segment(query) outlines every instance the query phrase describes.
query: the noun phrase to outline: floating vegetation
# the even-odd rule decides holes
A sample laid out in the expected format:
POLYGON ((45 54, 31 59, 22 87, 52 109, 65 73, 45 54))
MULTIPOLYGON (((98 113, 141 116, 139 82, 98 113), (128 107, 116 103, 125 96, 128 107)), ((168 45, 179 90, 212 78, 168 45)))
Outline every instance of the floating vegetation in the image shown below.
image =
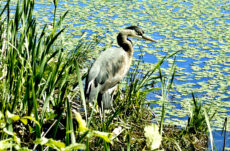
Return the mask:
MULTIPOLYGON (((99 1, 90 2, 86 0, 74 1, 60 1, 60 6, 57 12, 59 15, 68 9, 70 13, 68 14, 64 23, 69 26, 64 38, 66 39, 64 43, 68 49, 72 48, 77 42, 79 37, 84 33, 90 39, 100 38, 100 42, 95 50, 103 50, 112 45, 116 45, 116 32, 129 25, 138 25, 145 29, 151 37, 158 39, 158 43, 153 45, 149 43, 145 43, 134 41, 136 52, 140 48, 146 53, 144 57, 146 63, 157 63, 153 58, 147 59, 149 55, 154 55, 159 60, 166 53, 171 53, 179 50, 182 52, 177 55, 178 60, 176 64, 180 70, 177 71, 180 76, 175 76, 175 98, 185 98, 193 92, 195 93, 204 92, 198 96, 201 100, 205 100, 204 104, 208 102, 213 102, 217 100, 226 100, 230 98, 229 92, 230 70, 230 64, 229 55, 230 51, 229 46, 230 37, 229 33, 230 27, 230 20, 229 3, 227 0, 219 1, 214 0, 208 1, 196 1, 184 2, 183 0, 171 1, 126 1, 99 1), (188 87, 188 82, 193 84, 188 87)), ((45 22, 52 22, 53 15, 52 13, 52 1, 45 1, 39 0, 35 6, 36 16, 42 25, 45 22), (39 13, 41 10, 43 13, 39 13)), ((230 114, 226 109, 225 114, 218 120, 219 124, 223 123, 224 117, 230 114)), ((99 51, 95 51, 92 57, 96 58, 99 51)), ((181 99, 177 99, 177 103, 182 103, 181 99)), ((174 114, 175 110, 168 114, 174 114)), ((186 105, 183 110, 186 112, 186 105)), ((173 61, 168 61, 169 65, 173 61)), ((220 107, 220 112, 223 111, 220 107)))
MULTIPOLYGON (((144 134, 140 132, 140 125, 128 125, 122 118, 126 115, 132 115, 129 120, 130 123, 145 123, 152 122, 148 114, 153 109, 157 120, 164 119, 164 124, 177 125, 181 128, 187 126, 187 119, 192 105, 191 98, 191 93, 195 94, 204 108, 209 109, 208 116, 215 114, 210 123, 214 128, 220 129, 225 125, 230 125, 230 120, 225 120, 230 113, 230 50, 229 46, 230 38, 230 4, 227 0, 219 1, 215 0, 203 1, 194 0, 187 2, 183 0, 155 1, 140 0, 136 1, 117 1, 100 0, 92 1, 86 0, 58 1, 58 10, 53 6, 54 0, 40 0, 35 2, 33 14, 27 16, 31 23, 28 27, 28 34, 24 28, 28 26, 16 19, 22 17, 16 8, 16 0, 11 0, 9 7, 4 7, 7 2, 1 0, 0 8, 10 12, 11 17, 16 13, 19 17, 8 18, 1 14, 0 33, 1 39, 0 44, 1 48, 1 71, 0 75, 1 83, 1 95, 4 101, 2 102, 0 118, 2 122, 1 128, 6 128, 13 133, 12 121, 6 121, 2 120, 6 111, 13 111, 26 108, 25 113, 15 114, 17 118, 23 120, 24 114, 35 114, 28 126, 32 133, 26 131, 18 137, 30 136, 33 132, 33 137, 38 138, 42 131, 37 122, 43 123, 44 118, 49 126, 54 123, 54 131, 47 136, 56 137, 57 130, 61 127, 50 119, 55 118, 56 122, 63 122, 62 116, 64 112, 63 106, 68 107, 65 112, 68 122, 65 130, 61 129, 66 140, 65 146, 60 142, 42 137, 35 142, 40 145, 44 142, 47 146, 53 143, 60 145, 59 149, 68 149, 70 142, 74 140, 74 129, 71 120, 70 105, 67 101, 73 101, 73 97, 80 96, 78 92, 72 92, 78 86, 77 76, 80 82, 81 77, 70 74, 76 71, 74 62, 78 62, 81 69, 82 74, 86 73, 85 69, 98 55, 103 50, 116 44, 116 33, 128 25, 138 25, 160 42, 154 44, 133 40, 135 47, 133 70, 137 67, 145 74, 156 66, 165 56, 180 51, 176 56, 176 62, 170 57, 161 64, 162 75, 170 75, 169 67, 173 64, 177 66, 175 75, 167 101, 163 103, 160 98, 164 95, 156 88, 161 87, 159 83, 159 72, 153 72, 145 91, 128 90, 136 99, 132 99, 127 95, 127 99, 135 102, 128 102, 130 107, 126 108, 125 113, 119 115, 123 108, 116 108, 114 115, 110 116, 111 120, 106 123, 115 130, 119 128, 116 124, 109 122, 121 118, 123 124, 117 140, 123 140, 121 146, 127 149, 137 147, 131 144, 140 143, 139 148, 143 148, 144 134), (6 33, 4 29, 8 29, 16 39, 6 45, 6 33), (156 107, 144 112, 140 107, 146 104, 156 107), (9 47, 10 55, 4 60, 6 46, 9 47), (140 136, 141 140, 133 140, 131 135, 140 136), (140 56, 144 58, 143 62, 137 61, 140 56), (23 33, 27 39, 24 45, 23 33), (23 50, 33 49, 35 53, 23 50), (48 57, 41 58, 42 53, 48 57), (161 114, 164 108, 166 114, 161 114), (36 19, 36 23, 29 19, 36 19), (76 52, 73 54, 69 55, 69 52, 76 52), (37 37, 32 37, 35 32, 37 37), (50 114, 45 110, 51 110, 50 114), (13 31, 8 24, 12 25, 13 31), (5 71, 11 67, 9 72, 5 71), (42 115, 37 114, 42 111, 42 115), (31 78, 32 74, 36 77, 31 78), (20 102, 24 103, 17 106, 20 102), (50 109, 55 106, 54 110, 50 109)), ((21 147, 16 134, 3 131, 1 135, 4 139, 0 144, 5 144, 11 147, 21 147), (7 134, 13 137, 7 140, 7 134)), ((181 129, 170 129, 163 137, 170 137, 181 136, 181 129)), ((98 119, 93 119, 92 126, 100 135, 101 129, 97 129, 98 119)), ((168 146, 168 141, 175 146, 180 146, 179 137, 177 142, 163 139, 168 146)), ((203 140, 205 147, 207 138, 199 135, 190 138, 203 140)), ((123 94, 122 88, 129 88, 127 80, 121 86, 119 95, 123 94)), ((90 149, 87 145, 75 144, 75 147, 90 149)), ((82 142, 86 134, 77 139, 82 142)), ((184 136, 183 141, 187 142, 189 136, 184 136)), ((225 131, 230 131, 230 126, 225 126, 225 131)), ((99 140, 95 145, 101 144, 104 140, 99 140)), ((137 84, 140 79, 132 81, 137 84)), ((104 141, 104 149, 108 144, 104 141)), ((103 131, 109 130, 107 126, 103 131)), ((48 129, 45 125, 44 131, 48 129)), ((21 2, 18 6, 23 6, 21 2)))

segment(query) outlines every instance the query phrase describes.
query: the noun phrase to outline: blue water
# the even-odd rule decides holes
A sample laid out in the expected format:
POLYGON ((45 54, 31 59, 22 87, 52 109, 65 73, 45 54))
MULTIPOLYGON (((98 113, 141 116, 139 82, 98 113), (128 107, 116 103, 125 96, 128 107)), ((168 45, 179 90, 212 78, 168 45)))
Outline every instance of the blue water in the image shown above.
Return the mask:
MULTIPOLYGON (((196 79, 196 73, 190 66, 196 62, 200 68, 204 68, 207 64, 212 58, 206 57, 199 59, 199 56, 192 58, 183 57, 183 52, 182 55, 178 55, 177 58, 179 60, 183 60, 186 62, 176 62, 175 64, 179 67, 184 68, 182 72, 191 73, 191 74, 187 76, 188 80, 182 81, 175 79, 174 81, 176 85, 179 85, 189 83, 196 83, 189 88, 198 89, 202 87, 197 83, 207 81, 213 78, 217 78, 217 75, 215 75, 211 78, 207 77, 196 79)), ((158 61, 156 56, 153 54, 147 54, 149 53, 144 51, 142 52, 138 51, 139 46, 134 53, 134 57, 139 58, 140 53, 145 53, 144 60, 145 62, 154 64, 158 61)), ((177 45, 184 46, 188 41, 191 43, 187 44, 191 47, 199 47, 202 43, 194 41, 196 39, 182 38, 174 35, 173 38, 180 41, 177 45)), ((223 145, 223 136, 220 135, 220 131, 214 131, 213 133, 215 144, 219 151, 223 145)), ((214 53, 210 50, 215 50, 216 55, 220 55, 220 48, 217 47, 209 41, 209 43, 204 43, 210 47, 209 49, 203 49, 201 46, 198 51, 203 51, 209 53, 214 53)), ((202 31, 202 28, 194 24, 190 29, 184 30, 182 25, 181 28, 176 29, 171 33, 175 34, 177 31, 181 31, 185 32, 189 34, 194 30, 202 31)), ((166 37, 159 32, 147 33, 156 40, 165 39, 166 37)), ((183 5, 188 9, 192 9, 193 4, 189 2, 179 2, 183 5)), ((101 27, 106 27, 102 22, 104 20, 96 19, 95 18, 96 26, 101 27)), ((181 9, 180 7, 166 6, 165 9, 172 9, 172 12, 177 12, 181 9)), ((202 14, 200 18, 205 24, 210 23, 206 19, 205 14, 202 14)), ((206 95, 206 92, 198 92, 194 95, 199 98, 206 95)), ((176 108, 171 109, 180 109, 182 108, 181 104, 177 103, 172 103, 176 108)), ((108 16, 108 18, 115 19, 120 18, 119 13, 112 16, 108 16)), ((146 99, 156 99, 154 94, 149 94, 146 99)), ((138 15, 146 15, 137 9, 133 9, 129 11, 134 11, 138 12, 138 15)), ((154 50, 156 49, 160 49, 162 48, 157 48, 153 45, 148 43, 148 47, 154 50)), ((227 145, 229 148, 230 137, 229 131, 227 134, 227 145)), ((230 11, 222 8, 221 12, 225 14, 230 14, 230 11)), ((186 21, 186 18, 183 17, 179 18, 173 18, 176 20, 181 21, 186 21)), ((164 68, 170 67, 167 61, 161 66, 164 68)), ((151 108, 160 107, 158 104, 152 104, 151 108)), ((230 23, 230 18, 225 18, 225 23, 230 23)), ((157 22, 145 21, 150 23, 153 25, 157 25, 157 22)), ((166 55, 166 52, 158 51, 158 53, 162 55, 166 55)), ((182 98, 191 98, 191 94, 187 96, 182 96, 182 98)), ((78 4, 83 7, 87 4, 83 3, 78 4)), ((217 26, 221 24, 217 22, 212 23, 217 26)), ((216 90, 220 88, 220 86, 216 86, 213 90, 216 90)), ((219 65, 222 70, 225 66, 223 65, 219 65)), ((123 27, 128 26, 132 24, 124 24, 123 27)), ((188 117, 183 117, 182 120, 187 120, 188 117)), ((177 90, 171 94, 178 94, 177 90)), ((225 75, 230 74, 226 72, 223 72, 225 75)), ((227 99, 223 99, 223 101, 230 101, 227 99)), ((230 53, 226 53, 227 56, 230 56, 230 53)), ((144 9, 144 5, 139 8, 144 9)), ((93 33, 92 31, 88 31, 89 33, 93 33)), ((224 94, 229 96, 229 94, 225 93, 224 94)), ((216 18, 217 21, 220 18, 216 18)), ((213 41, 217 41, 215 38, 213 41)), ((220 42, 218 45, 222 45, 220 42)), ((218 99, 215 96, 214 99, 218 99)), ((176 97, 175 100, 179 100, 176 97)), ((128 17, 124 19, 129 19, 128 17)), ((136 41, 132 39, 134 42, 136 41)), ((210 71, 213 69, 209 69, 210 71)), ((228 115, 230 115, 229 113, 228 111, 228 115)), ((167 2, 167 0, 164 1, 167 2)), ((98 12, 93 12, 96 13, 98 12)), ((94 18, 89 18, 92 19, 94 18)), ((225 108, 228 109, 230 108, 225 108)))
MULTIPOLYGON (((217 151, 221 151, 223 149, 224 141, 224 133, 221 132, 223 131, 218 131, 214 130, 212 134, 213 134, 214 140, 215 143, 214 143, 217 150, 217 151)), ((226 147, 228 147, 229 149, 230 145, 230 132, 227 132, 226 137, 226 147)))
MULTIPOLYGON (((207 61, 213 60, 212 58, 206 57, 199 59, 199 56, 195 56, 192 58, 184 57, 182 53, 177 56, 177 60, 183 60, 186 62, 177 62, 175 63, 178 67, 185 68, 181 71, 192 74, 187 76, 188 80, 183 81, 176 79, 174 81, 176 85, 179 85, 189 83, 196 83, 189 88, 197 89, 201 87, 198 83, 203 81, 208 82, 208 80, 215 78, 219 78, 217 74, 212 77, 204 77, 196 80, 196 72, 190 67, 195 63, 200 63, 197 65, 201 68, 203 68, 207 65, 207 61)), ((187 44, 191 47, 196 47, 201 45, 202 43, 198 42, 194 39, 188 38, 190 37, 182 38, 175 33, 182 31, 189 35, 194 29, 199 31, 206 30, 194 24, 191 28, 184 30, 184 25, 179 28, 172 30, 173 39, 179 41, 178 45, 182 47, 187 44)), ((96 26, 95 28, 103 28, 106 32, 106 27, 104 18, 96 17, 92 16, 88 18, 90 20, 81 20, 73 25, 75 28, 80 26, 87 25, 87 22, 91 20, 95 22, 96 26)), ((214 36, 213 40, 203 44, 210 47, 208 49, 198 48, 200 52, 201 51, 212 53, 216 53, 216 56, 221 55, 221 48, 212 43, 218 41, 214 36)), ((47 16, 49 20, 52 20, 52 15, 54 7, 52 3, 46 4, 36 4, 36 11, 40 11, 41 7, 45 12, 47 11, 48 16, 47 16)), ((213 135, 215 143, 217 150, 220 150, 223 145, 223 136, 220 135, 220 131, 214 131, 213 135)), ((147 54, 144 57, 144 61, 148 63, 157 63, 157 58, 154 53, 150 54, 144 51, 142 52, 147 54)), ((152 33, 146 33, 150 36, 157 40, 166 39, 167 37, 159 32, 154 32, 152 33)), ((166 55, 166 52, 160 51, 163 47, 157 47, 149 43, 145 43, 152 50, 159 50, 157 53, 161 55, 166 55)), ((165 6, 166 9, 172 9, 172 14, 180 11, 182 7, 165 6)), ((64 7, 65 2, 69 5, 76 5, 73 0, 68 2, 61 0, 59 2, 59 7, 64 7)), ((185 1, 178 3, 183 5, 187 9, 192 9, 193 4, 185 1)), ((199 19, 203 21, 204 24, 208 25, 209 22, 205 14, 201 14, 199 19)), ((230 10, 226 8, 222 8, 220 12, 224 14, 224 15, 229 14, 230 16, 230 10)), ((87 32, 89 35, 94 34, 94 31, 86 28, 81 30, 81 32, 87 32)), ((86 7, 89 5, 85 2, 78 1, 77 5, 82 7, 86 7)), ((134 9, 126 9, 128 10, 138 12, 138 15, 147 15, 136 8, 134 9)), ((194 94, 199 98, 203 96, 207 93, 205 92, 198 92, 194 94)), ((187 18, 181 15, 179 18, 174 18, 175 20, 182 21, 186 21, 187 18)), ((111 19, 116 19, 120 17, 120 14, 116 14, 107 17, 111 19)), ((135 47, 136 51, 134 53, 134 57, 137 58, 139 57, 140 51, 138 51, 138 47, 135 47)), ((230 17, 224 16, 224 21, 229 27, 230 17)), ((230 67, 223 64, 218 64, 220 71, 227 67, 230 67)), ((230 147, 230 134, 228 131, 227 138, 227 146, 230 147)), ((229 102, 230 99, 230 94, 222 93, 229 97, 222 100, 223 101, 229 102)), ((158 25, 158 22, 145 21, 154 26, 158 25)), ((164 68, 170 67, 167 61, 161 66, 164 68)), ((146 97, 150 99, 156 98, 152 93, 146 97)), ((178 109, 182 108, 181 104, 175 103, 174 104, 178 109)), ((98 12, 94 10, 89 10, 89 13, 98 14, 98 12)), ((41 23, 47 23, 42 18, 38 18, 41 23)), ((103 8, 102 12, 107 13, 108 8, 103 8)), ((182 98, 191 98, 191 94, 186 96, 182 96, 182 98)), ((125 27, 131 25, 131 23, 127 23, 122 26, 125 27)), ((152 104, 152 108, 160 106, 157 104, 152 104)), ((221 86, 217 86, 212 90, 218 90, 221 86)), ((218 22, 212 23, 217 26, 221 24, 218 22)), ((105 47, 105 43, 98 44, 102 47, 105 47)), ((224 54, 230 57, 230 51, 224 54)), ((230 75, 227 71, 222 73, 226 75, 230 75)), ((80 35, 75 35, 74 38, 80 38, 80 35)), ((173 95, 180 93, 176 91, 171 94, 173 95)), ((145 6, 141 5, 140 8, 144 10, 145 6)), ((226 107, 229 111, 227 114, 230 115, 230 108, 226 107)), ((129 20, 129 17, 125 17, 124 20, 129 20)), ((163 0, 163 2, 172 2, 167 0, 163 0)), ((218 46, 224 45, 218 42, 218 46)), ((230 90, 230 86, 228 86, 226 90, 230 90)), ((216 21, 222 18, 215 18, 216 21)), ((142 0, 138 0, 137 2, 142 2, 142 0)), ((224 36, 224 42, 227 42, 224 36)), ((72 29, 67 29, 71 32, 72 29)), ((214 97, 215 100, 219 97, 214 97)), ((114 3, 114 5, 120 5, 115 3, 114 3)), ((183 118, 186 120, 187 116, 183 118)), ((162 7, 161 10, 165 10, 162 7)), ((113 32, 119 32, 118 30, 113 32)), ((124 11, 120 13, 125 13, 124 11)), ((91 1, 87 1, 88 3, 91 1)))

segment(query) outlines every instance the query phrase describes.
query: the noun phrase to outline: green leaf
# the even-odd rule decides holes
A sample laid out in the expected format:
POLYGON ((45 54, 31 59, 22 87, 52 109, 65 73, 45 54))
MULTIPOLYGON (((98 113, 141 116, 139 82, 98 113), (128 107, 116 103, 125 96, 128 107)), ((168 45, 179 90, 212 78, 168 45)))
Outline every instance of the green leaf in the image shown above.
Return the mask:
POLYGON ((63 151, 67 151, 78 150, 85 150, 86 149, 86 145, 84 144, 83 144, 76 143, 72 144, 64 148, 63 151))
POLYGON ((30 120, 34 122, 40 127, 41 127, 38 121, 34 118, 30 116, 24 116, 20 119, 24 124, 27 125, 27 122, 26 119, 30 120), (24 122, 26 122, 24 123, 24 122), (25 123, 26 123, 26 124, 25 123))
POLYGON ((13 133, 14 132, 9 131, 5 128, 2 130, 9 135, 12 136, 17 135, 13 133))
POLYGON ((38 138, 33 142, 36 144, 45 145, 55 149, 61 149, 65 148, 65 144, 63 142, 54 140, 52 139, 48 139, 44 137, 40 138, 38 138))
POLYGON ((17 121, 21 118, 19 117, 21 116, 12 114, 8 111, 7 110, 6 114, 8 118, 14 120, 12 121, 17 121))
POLYGON ((29 124, 28 123, 28 120, 24 118, 21 118, 20 121, 25 125, 29 124))
POLYGON ((34 141, 34 145, 35 144, 45 145, 48 141, 48 139, 44 137, 40 138, 38 138, 34 141))
POLYGON ((54 146, 61 149, 65 147, 65 144, 63 142, 54 140, 53 139, 49 139, 49 140, 45 145, 52 147, 54 147, 54 146))
POLYGON ((0 119, 3 119, 4 118, 4 114, 0 111, 0 119))
POLYGON ((93 131, 93 134, 94 136, 102 138, 103 140, 109 143, 111 143, 110 137, 111 139, 112 135, 111 133, 97 131, 93 131))
POLYGON ((0 142, 0 151, 3 151, 8 149, 14 146, 14 145, 16 145, 11 142, 12 140, 12 138, 8 138, 10 139, 2 140, 0 142))
POLYGON ((88 130, 85 120, 83 120, 80 114, 81 113, 75 112, 76 119, 78 123, 78 130, 79 132, 83 132, 88 131, 88 130))
POLYGON ((79 84, 81 97, 83 105, 85 112, 86 122, 87 120, 87 115, 86 100, 85 99, 83 86, 80 73, 79 67, 77 62, 75 62, 76 70, 77 75, 79 84))
POLYGON ((18 151, 34 151, 30 149, 29 149, 26 147, 21 147, 23 148, 19 148, 18 151))

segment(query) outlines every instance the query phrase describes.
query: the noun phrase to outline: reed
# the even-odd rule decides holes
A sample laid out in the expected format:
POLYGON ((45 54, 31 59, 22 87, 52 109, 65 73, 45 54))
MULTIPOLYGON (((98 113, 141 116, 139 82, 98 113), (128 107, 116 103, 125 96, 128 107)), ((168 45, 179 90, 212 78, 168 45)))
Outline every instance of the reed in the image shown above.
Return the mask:
MULTIPOLYGON (((0 96, 1 94, 0 109, 1 113, 4 114, 8 111, 20 117, 27 115, 37 122, 29 122, 30 131, 30 135, 35 134, 35 139, 40 139, 44 137, 44 131, 46 128, 43 124, 51 123, 56 120, 53 131, 53 139, 55 139, 58 130, 57 130, 64 113, 67 113, 66 145, 69 145, 70 140, 68 139, 69 131, 73 131, 72 119, 69 101, 70 74, 74 72, 76 61, 74 57, 67 58, 62 47, 58 45, 57 41, 61 41, 57 38, 64 32, 66 27, 62 28, 62 22, 67 14, 69 12, 66 12, 60 17, 58 21, 54 21, 52 29, 48 29, 46 24, 41 31, 38 28, 36 20, 33 16, 34 4, 34 0, 29 0, 17 1, 16 9, 12 10, 10 6, 11 2, 8 0, 0 15, 1 23, 1 38, 0 47, 2 51, 1 54, 1 79, 0 83, 1 87, 0 96)), ((6 121, 4 128, 13 133, 15 130, 13 120, 10 119, 6 121)), ((6 140, 9 136, 4 133, 0 133, 1 140, 6 140)), ((73 145, 75 139, 74 134, 71 133, 71 142, 73 145)), ((38 145, 38 150, 43 148, 38 145)), ((54 13, 54 20, 56 17, 56 13, 54 13)), ((37 145, 33 148, 36 149, 37 145)))
MULTIPOLYGON (((83 88, 85 75, 82 69, 86 68, 87 56, 93 48, 97 45, 98 41, 84 42, 81 38, 75 50, 65 50, 60 37, 64 34, 67 27, 63 27, 62 23, 68 13, 67 11, 57 19, 56 13, 58 6, 58 0, 54 0, 54 12, 52 28, 48 28, 46 24, 40 30, 33 15, 34 5, 34 0, 18 0, 15 11, 11 9, 11 0, 7 1, 0 14, 0 46, 1 50, 0 55, 0 124, 0 150, 5 150, 9 149, 14 150, 47 150, 51 148, 57 150, 119 150, 117 149, 130 150, 147 148, 144 136, 144 127, 149 124, 156 121, 153 116, 159 116, 160 121, 156 122, 160 128, 159 130, 166 143, 162 143, 161 148, 165 148, 164 144, 168 145, 172 142, 178 150, 183 150, 180 141, 165 135, 165 126, 164 121, 170 92, 173 86, 173 81, 176 75, 176 71, 175 58, 168 75, 161 71, 161 66, 164 61, 171 57, 175 56, 179 51, 166 55, 160 60, 150 69, 140 69, 141 57, 137 62, 127 76, 123 83, 119 84, 114 97, 114 110, 106 114, 104 119, 101 121, 97 111, 97 102, 95 102, 93 108, 89 107, 85 101, 83 88), (162 109, 160 115, 155 115, 147 102, 146 96, 150 93, 161 91, 162 96, 160 101, 162 109), (74 112, 73 105, 77 101, 79 107, 74 112), (160 83, 160 87, 154 87, 156 83, 160 83), (83 112, 79 111, 81 107, 85 110, 83 112)), ((210 122, 213 116, 209 117, 208 110, 204 112, 200 103, 198 104, 193 94, 193 99, 194 107, 191 113, 186 130, 181 132, 181 134, 188 135, 198 132, 209 132, 212 139, 210 122)))

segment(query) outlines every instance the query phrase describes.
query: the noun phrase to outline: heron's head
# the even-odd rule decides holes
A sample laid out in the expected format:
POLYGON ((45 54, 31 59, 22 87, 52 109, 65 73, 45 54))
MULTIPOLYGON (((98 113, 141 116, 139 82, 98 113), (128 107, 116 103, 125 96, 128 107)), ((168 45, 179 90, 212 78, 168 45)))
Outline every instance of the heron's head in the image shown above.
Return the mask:
POLYGON ((153 42, 157 42, 157 41, 145 35, 144 32, 140 27, 136 26, 130 26, 125 29, 129 30, 128 35, 128 36, 136 38, 141 39, 147 40, 153 42))

